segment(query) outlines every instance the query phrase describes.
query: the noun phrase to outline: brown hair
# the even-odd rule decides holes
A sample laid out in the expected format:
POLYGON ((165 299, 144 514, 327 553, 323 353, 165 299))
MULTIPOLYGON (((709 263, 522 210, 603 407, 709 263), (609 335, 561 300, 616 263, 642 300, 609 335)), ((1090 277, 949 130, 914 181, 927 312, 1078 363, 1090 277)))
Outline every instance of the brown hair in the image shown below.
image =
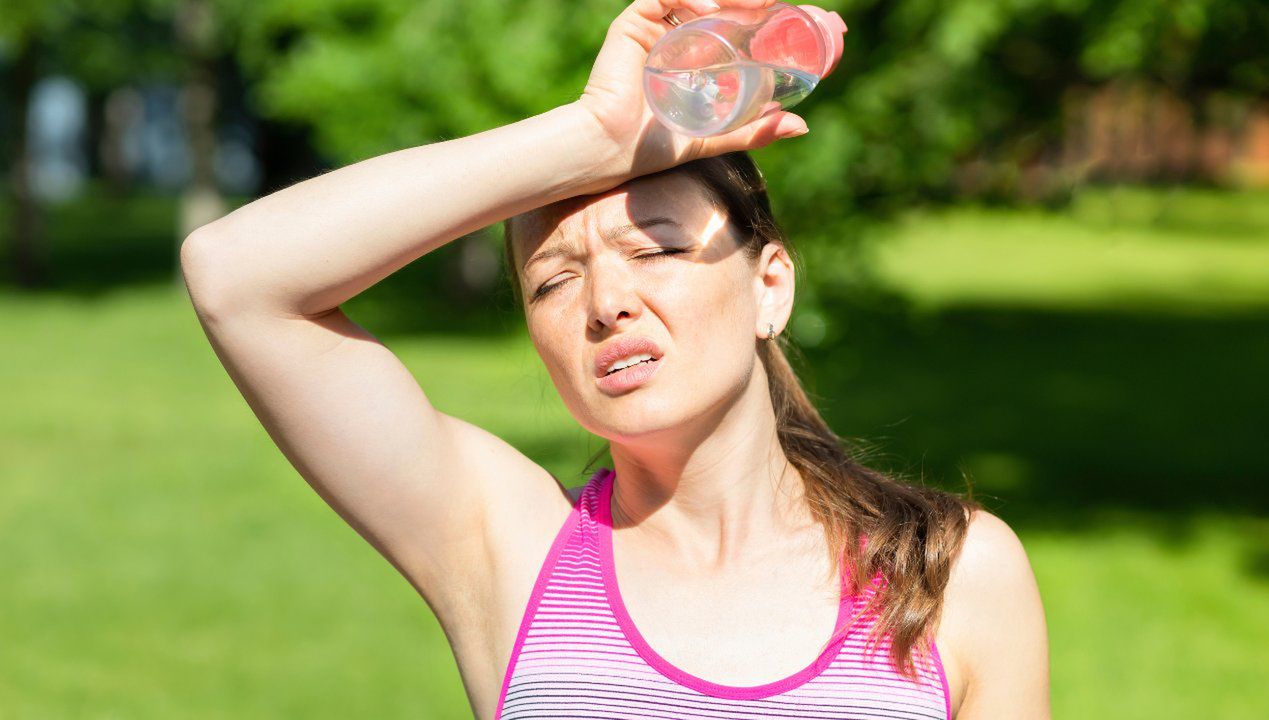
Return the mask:
MULTIPOLYGON (((861 464, 861 452, 831 430, 812 403, 785 354, 784 333, 774 341, 757 341, 757 351, 766 371, 777 424, 778 439, 790 463, 802 474, 812 514, 824 525, 835 576, 839 570, 838 558, 844 556, 849 572, 849 588, 852 593, 864 592, 863 580, 881 574, 883 580, 871 601, 861 612, 879 612, 872 642, 890 636, 890 657, 896 668, 914 678, 912 651, 918 647, 928 653, 953 562, 959 552, 976 502, 939 490, 904 482, 861 464)), ((768 242, 780 243, 799 268, 800 260, 792 251, 771 210, 763 176, 747 152, 739 151, 683 163, 647 177, 678 171, 699 182, 715 202, 724 208, 746 255, 754 261, 768 242)), ((519 277, 513 258, 513 232, 518 218, 523 222, 527 213, 504 220, 505 262, 517 302, 522 302, 519 277)), ((607 445, 588 461, 588 468, 608 451, 607 445)))

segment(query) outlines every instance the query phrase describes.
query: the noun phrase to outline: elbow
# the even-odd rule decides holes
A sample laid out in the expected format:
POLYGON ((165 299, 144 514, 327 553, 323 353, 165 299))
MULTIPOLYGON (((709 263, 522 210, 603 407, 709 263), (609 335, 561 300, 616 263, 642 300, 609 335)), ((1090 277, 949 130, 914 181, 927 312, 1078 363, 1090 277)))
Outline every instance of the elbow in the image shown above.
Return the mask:
POLYGON ((186 289, 195 308, 202 314, 210 314, 226 306, 231 296, 222 278, 231 272, 226 251, 227 238, 213 222, 193 230, 182 242, 179 249, 179 262, 186 289))
POLYGON ((209 264, 214 264, 215 260, 210 256, 212 251, 218 247, 223 247, 222 233, 216 228, 214 223, 208 223, 197 228, 187 235, 180 245, 179 258, 182 270, 188 275, 194 272, 204 272, 209 264))

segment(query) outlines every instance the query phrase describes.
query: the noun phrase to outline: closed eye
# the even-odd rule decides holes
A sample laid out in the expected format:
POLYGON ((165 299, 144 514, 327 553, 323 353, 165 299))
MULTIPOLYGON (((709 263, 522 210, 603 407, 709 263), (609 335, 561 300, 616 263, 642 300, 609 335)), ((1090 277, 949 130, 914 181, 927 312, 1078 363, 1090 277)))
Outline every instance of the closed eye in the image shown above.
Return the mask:
POLYGON ((642 258, 657 257, 681 253, 685 252, 684 250, 676 248, 665 248, 660 251, 643 254, 635 257, 642 258))
MULTIPOLYGON (((687 252, 686 250, 675 248, 663 248, 662 250, 641 255, 635 256, 636 259, 657 258, 661 258, 670 255, 678 254, 687 252)), ((538 288, 533 294, 532 299, 536 300, 548 294, 561 284, 567 282, 568 278, 555 283, 546 284, 538 288)))

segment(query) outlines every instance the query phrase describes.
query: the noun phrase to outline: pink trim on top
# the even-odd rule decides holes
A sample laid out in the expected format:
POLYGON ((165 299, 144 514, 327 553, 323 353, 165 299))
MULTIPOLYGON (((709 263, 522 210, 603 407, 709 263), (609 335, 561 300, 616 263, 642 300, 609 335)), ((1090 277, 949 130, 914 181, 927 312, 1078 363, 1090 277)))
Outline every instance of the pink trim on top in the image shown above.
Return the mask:
MULTIPOLYGON (((501 718, 506 697, 513 672, 541 598, 545 591, 556 560, 563 549, 577 524, 576 520, 581 511, 580 499, 574 503, 566 521, 560 527, 540 568, 520 623, 518 631, 505 672, 494 716, 495 720, 501 718)), ((591 480, 605 469, 602 468, 591 476, 591 480)))
POLYGON ((936 665, 941 683, 945 701, 946 715, 947 720, 952 720, 952 708, 949 683, 941 657, 935 642, 931 639, 931 645, 932 655, 936 665))
MULTIPOLYGON (((670 679, 694 690, 715 697, 744 700, 765 698, 800 686, 821 674, 835 659, 848 633, 844 633, 821 652, 819 656, 806 667, 785 678, 756 686, 734 686, 707 681, 680 669, 665 659, 649 646, 630 617, 620 594, 616 577, 612 541, 611 499, 615 470, 607 469, 601 487, 598 512, 600 557, 604 582, 612 612, 631 645, 648 664, 670 679)), ((853 603, 846 596, 846 579, 843 573, 840 584, 842 597, 834 630, 841 628, 853 603)))

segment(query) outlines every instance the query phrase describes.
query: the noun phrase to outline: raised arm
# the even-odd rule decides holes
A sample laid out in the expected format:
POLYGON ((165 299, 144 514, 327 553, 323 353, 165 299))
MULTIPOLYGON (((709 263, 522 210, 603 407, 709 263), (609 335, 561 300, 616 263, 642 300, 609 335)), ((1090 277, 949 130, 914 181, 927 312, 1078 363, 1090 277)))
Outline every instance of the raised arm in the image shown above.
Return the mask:
MULTIPOLYGON (((674 8, 682 19, 710 12, 710 0, 637 0, 613 22, 580 100, 515 123, 456 140, 402 150, 375 157, 280 190, 195 231, 183 245, 182 263, 201 276, 214 276, 216 291, 194 301, 244 303, 265 311, 297 317, 317 316, 329 311, 403 266, 451 240, 524 211, 569 197, 601 192, 632 178, 705 156, 756 148, 806 129, 805 121, 793 113, 778 110, 726 135, 701 140, 674 134, 655 120, 642 97, 642 65, 652 44, 668 29, 661 17, 674 8)), ((775 0, 722 0, 726 6, 766 7, 775 0)))
POLYGON ((456 238, 537 206, 621 182, 613 170, 615 155, 593 118, 576 104, 569 104, 509 125, 459 139, 391 152, 323 174, 263 197, 194 232, 182 246, 182 263, 192 280, 190 287, 194 301, 202 307, 261 311, 295 317, 321 316, 409 263, 456 238))
POLYGON ((267 432, 300 474, 336 512, 390 561, 437 610, 458 597, 472 593, 489 539, 483 534, 500 501, 541 517, 554 517, 551 501, 564 504, 556 483, 547 472, 497 437, 434 408, 413 375, 387 347, 343 313, 339 305, 406 264, 457 237, 534 206, 586 190, 608 173, 609 151, 594 122, 581 108, 570 104, 475 136, 394 152, 329 172, 263 197, 194 232, 181 247, 182 266, 193 305, 216 354, 267 432))
MULTIPOLYGON (((558 484, 540 467, 495 436, 435 409, 402 362, 371 334, 351 321, 338 306, 393 272, 451 240, 521 212, 572 196, 605 191, 628 179, 699 157, 768 144, 783 130, 805 126, 798 117, 779 112, 719 138, 701 141, 674 135, 654 121, 643 100, 639 73, 648 48, 667 29, 659 18, 672 8, 706 10, 706 3, 637 0, 611 24, 586 90, 579 100, 520 121, 463 138, 388 153, 323 174, 265 196, 192 233, 181 247, 181 262, 192 301, 216 354, 269 434, 307 482, 435 604, 464 591, 462 584, 480 582, 479 569, 489 564, 488 529, 519 517, 550 515, 566 504, 558 484)), ((728 5, 765 6, 772 0, 723 0, 728 5)))

